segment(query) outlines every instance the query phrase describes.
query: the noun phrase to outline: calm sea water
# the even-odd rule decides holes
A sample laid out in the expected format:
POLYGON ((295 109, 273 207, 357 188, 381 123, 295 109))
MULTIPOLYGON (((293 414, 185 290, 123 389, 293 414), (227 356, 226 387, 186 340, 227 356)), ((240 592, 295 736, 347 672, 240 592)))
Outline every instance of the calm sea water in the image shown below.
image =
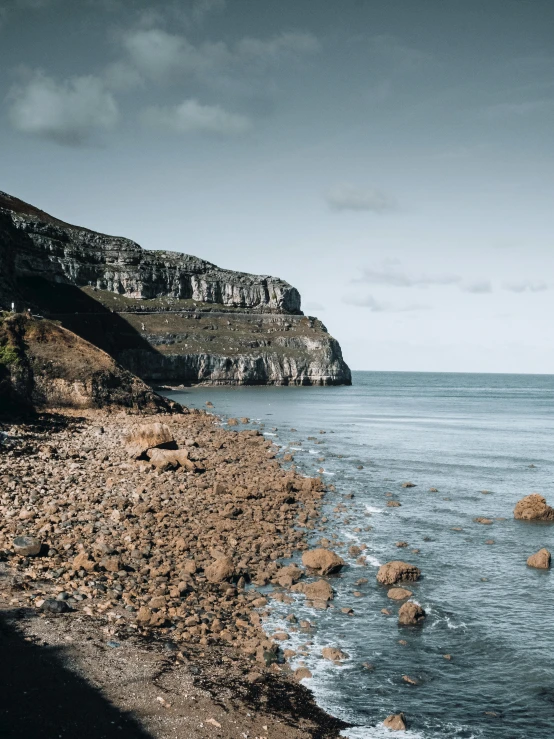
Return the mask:
POLYGON ((344 733, 352 738, 391 736, 379 723, 391 712, 405 711, 410 729, 405 736, 430 738, 543 739, 554 736, 554 572, 527 569, 526 558, 543 546, 554 549, 554 525, 525 523, 513 520, 513 506, 522 496, 539 491, 554 505, 554 376, 355 372, 353 387, 323 388, 195 388, 170 395, 190 407, 204 407, 208 399, 222 417, 250 416, 284 453, 293 448, 298 467, 308 475, 323 467, 325 480, 337 487, 328 497, 326 529, 309 532, 313 541, 334 534, 343 545, 335 547, 350 564, 339 577, 330 578, 337 593, 331 610, 306 609, 300 597, 291 605, 276 604, 271 626, 287 626, 291 637, 288 646, 305 652, 302 658, 314 674, 306 683, 324 708, 360 727, 344 733), (397 626, 397 606, 374 580, 378 564, 394 559, 406 560, 422 568, 423 579, 409 588, 428 614, 424 627, 413 630, 397 626), (314 636, 292 632, 284 617, 292 611, 317 625, 314 636), (322 646, 338 645, 351 656, 340 668, 320 659, 322 646), (367 544, 368 566, 358 566, 346 549, 351 544, 367 544), (472 522, 477 515, 494 519, 491 526, 472 522), (385 507, 390 492, 402 507, 385 507), (346 503, 347 513, 332 512, 338 501, 346 503), (340 612, 346 606, 354 608, 353 617, 340 612), (417 685, 405 683, 403 675, 416 679, 417 685), (408 548, 396 548, 397 541, 408 541, 408 548), (402 488, 404 481, 412 481, 417 487, 402 488), (367 584, 354 584, 361 578, 368 578, 367 584), (380 613, 387 607, 393 616, 380 613))

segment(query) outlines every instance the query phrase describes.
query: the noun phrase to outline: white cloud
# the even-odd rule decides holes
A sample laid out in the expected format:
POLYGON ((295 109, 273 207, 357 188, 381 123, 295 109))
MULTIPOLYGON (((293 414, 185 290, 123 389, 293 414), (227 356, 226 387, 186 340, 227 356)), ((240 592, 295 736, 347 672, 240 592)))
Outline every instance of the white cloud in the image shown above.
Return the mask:
POLYGON ((344 296, 342 300, 343 303, 357 307, 367 308, 372 312, 408 312, 425 310, 429 310, 430 306, 422 304, 411 304, 403 306, 398 306, 385 302, 380 301, 370 294, 365 296, 353 295, 344 296))
POLYGON ((307 33, 293 32, 276 35, 268 39, 244 38, 231 48, 224 42, 206 42, 194 44, 185 35, 170 33, 158 27, 136 28, 123 34, 121 42, 125 56, 124 62, 131 65, 146 78, 165 81, 185 75, 210 84, 234 74, 257 73, 273 65, 289 60, 296 56, 314 54, 319 48, 319 43, 313 35, 307 33))
POLYGON ((410 276, 403 272, 390 267, 382 269, 377 269, 365 268, 362 272, 362 276, 351 281, 355 283, 378 284, 399 287, 427 286, 434 285, 448 285, 460 283, 461 277, 453 274, 431 275, 426 274, 415 276, 410 276))
POLYGON ((382 213, 396 209, 397 206, 396 201, 385 193, 375 188, 365 189, 349 184, 341 184, 327 192, 325 197, 328 205, 332 210, 339 211, 365 211, 378 213, 382 213))
POLYGON ((548 290, 549 288, 548 284, 542 281, 533 282, 524 280, 518 282, 504 283, 502 287, 506 290, 517 293, 530 292, 540 292, 548 290))
POLYGON ((77 146, 86 144, 98 129, 110 129, 116 124, 119 116, 117 103, 99 78, 92 76, 75 77, 59 82, 39 71, 35 71, 27 82, 14 87, 9 96, 11 103, 9 110, 9 118, 14 128, 22 133, 47 139, 62 145, 77 146))
POLYGON ((482 280, 462 285, 461 289, 465 292, 476 294, 483 294, 492 292, 492 285, 490 281, 486 280, 482 280))
POLYGON ((176 106, 153 106, 144 110, 141 117, 144 124, 152 127, 165 129, 177 133, 184 133, 203 132, 226 135, 235 135, 243 133, 251 127, 251 123, 249 119, 242 115, 229 112, 217 105, 204 105, 193 99, 189 99, 176 106))

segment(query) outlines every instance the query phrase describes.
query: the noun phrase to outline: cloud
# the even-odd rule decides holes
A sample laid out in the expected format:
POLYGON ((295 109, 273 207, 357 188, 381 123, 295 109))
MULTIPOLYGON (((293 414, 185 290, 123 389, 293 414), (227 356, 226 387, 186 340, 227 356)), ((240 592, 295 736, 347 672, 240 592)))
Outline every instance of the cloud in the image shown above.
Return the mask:
POLYGON ((343 297, 342 302, 346 304, 358 307, 368 308, 372 312, 408 312, 424 310, 429 310, 430 306, 422 304, 412 304, 404 306, 396 306, 389 303, 379 301, 371 294, 364 296, 352 295, 343 297))
POLYGON ((147 79, 169 81, 171 77, 180 78, 184 75, 210 84, 233 75, 256 74, 269 67, 292 59, 297 56, 315 53, 319 48, 319 42, 312 34, 296 32, 279 34, 268 39, 244 38, 232 47, 222 41, 193 44, 186 36, 169 32, 160 28, 136 28, 121 35, 121 43, 125 56, 124 63, 129 64, 147 79))
POLYGON ((116 125, 119 115, 118 108, 115 100, 99 78, 92 76, 75 77, 59 82, 39 71, 34 71, 27 83, 16 85, 12 90, 9 96, 10 101, 9 118, 13 127, 20 132, 52 141, 62 145, 79 146, 86 144, 99 129, 107 130, 116 125))
POLYGON ((325 198, 329 207, 335 211, 364 211, 378 213, 382 213, 396 209, 396 202, 391 197, 379 190, 374 188, 368 189, 361 188, 350 184, 342 184, 332 189, 326 193, 325 198))
POLYGON ((540 281, 536 282, 528 281, 521 281, 519 282, 503 283, 503 289, 516 293, 531 292, 541 292, 550 289, 547 283, 540 281))
POLYGON ((144 124, 155 128, 159 128, 178 133, 184 133, 205 132, 214 134, 231 135, 242 134, 252 126, 250 120, 242 115, 229 112, 217 105, 204 105, 193 99, 189 99, 176 106, 153 106, 144 110, 141 117, 144 124))
POLYGON ((461 286, 462 291, 475 294, 483 294, 492 292, 492 286, 491 282, 487 280, 483 280, 467 284, 461 286))
POLYGON ((365 268, 362 272, 362 276, 353 280, 354 283, 377 284, 399 287, 428 286, 433 285, 446 285, 457 284, 461 282, 461 276, 451 274, 433 275, 421 275, 412 277, 398 270, 390 268, 378 269, 365 268))

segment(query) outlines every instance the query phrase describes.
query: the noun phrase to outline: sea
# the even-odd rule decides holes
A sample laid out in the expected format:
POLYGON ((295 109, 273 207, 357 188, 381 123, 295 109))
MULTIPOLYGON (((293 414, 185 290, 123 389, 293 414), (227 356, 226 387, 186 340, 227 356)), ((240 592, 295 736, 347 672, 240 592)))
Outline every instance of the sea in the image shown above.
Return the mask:
POLYGON ((302 596, 295 595, 292 603, 273 602, 267 632, 285 630, 291 638, 281 646, 297 651, 291 666, 307 665, 313 677, 304 681, 321 707, 355 726, 342 734, 350 739, 393 736, 381 723, 388 714, 404 712, 408 725, 407 738, 544 739, 554 736, 554 571, 528 568, 526 558, 543 547, 554 550, 554 524, 515 521, 512 512, 518 499, 538 491, 554 506, 554 375, 534 375, 383 372, 354 372, 352 387, 195 387, 165 394, 190 407, 207 408, 223 419, 249 417, 248 428, 258 428, 279 447, 278 457, 292 453, 298 470, 309 476, 319 474, 334 490, 327 493, 323 521, 307 532, 312 545, 326 536, 349 565, 329 579, 336 593, 329 610, 307 608, 302 596), (407 586, 428 615, 421 627, 399 627, 397 620, 398 605, 375 579, 379 564, 398 559, 417 565, 423 574, 419 582, 407 586), (321 658, 323 646, 337 646, 349 656, 338 666, 321 658), (313 633, 294 631, 285 619, 291 613, 314 624, 313 633), (348 552, 350 545, 364 546, 365 566, 348 552), (486 525, 473 521, 480 516, 493 522, 486 525), (401 506, 386 506, 391 499, 401 506))

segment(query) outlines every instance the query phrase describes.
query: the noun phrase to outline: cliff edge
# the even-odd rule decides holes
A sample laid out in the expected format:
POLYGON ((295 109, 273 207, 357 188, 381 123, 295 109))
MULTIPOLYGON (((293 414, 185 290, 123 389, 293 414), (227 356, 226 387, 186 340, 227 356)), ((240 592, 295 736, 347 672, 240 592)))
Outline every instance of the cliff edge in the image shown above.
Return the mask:
POLYGON ((225 270, 195 256, 167 251, 147 251, 129 239, 109 236, 66 223, 10 195, 0 192, 0 308, 9 309, 14 301, 18 310, 29 308, 59 321, 67 328, 110 354, 125 368, 147 381, 178 383, 312 385, 351 384, 351 373, 342 357, 340 346, 318 319, 302 315, 299 291, 279 278, 225 270))

